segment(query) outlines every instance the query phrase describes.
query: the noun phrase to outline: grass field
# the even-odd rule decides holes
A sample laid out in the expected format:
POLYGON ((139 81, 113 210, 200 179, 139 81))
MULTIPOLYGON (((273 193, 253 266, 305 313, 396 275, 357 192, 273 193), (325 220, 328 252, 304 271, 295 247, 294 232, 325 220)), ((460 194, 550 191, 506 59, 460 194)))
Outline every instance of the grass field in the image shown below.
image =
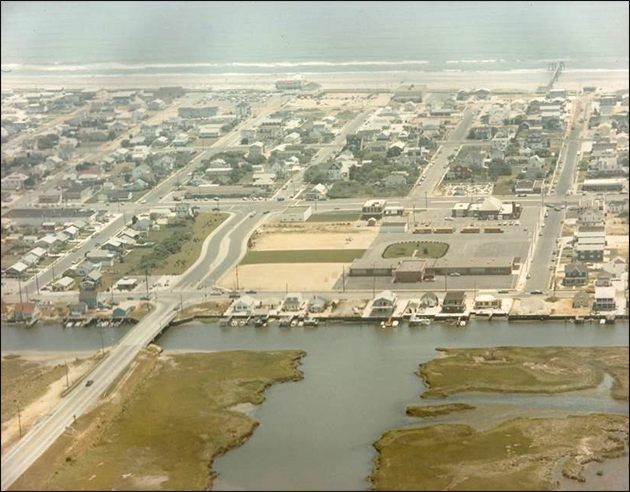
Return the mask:
POLYGON ((411 241, 407 242, 404 242, 392 244, 387 247, 383 253, 383 258, 399 258, 404 257, 427 258, 439 258, 445 255, 449 248, 448 243, 424 241, 411 241))
POLYGON ((324 213, 311 215, 307 221, 308 222, 350 222, 358 220, 360 218, 360 214, 358 213, 324 213))
POLYGON ((559 393, 594 388, 601 384, 606 373, 613 377, 612 397, 621 400, 628 400, 628 347, 498 347, 494 348, 446 349, 441 350, 444 356, 420 365, 418 375, 422 377, 428 389, 422 394, 422 398, 442 398, 452 394, 476 392, 525 393, 559 393))
MULTIPOLYGON (((183 244, 180 251, 164 259, 163 263, 151 270, 151 275, 177 275, 182 273, 192 265, 198 259, 205 238, 215 230, 229 215, 221 213, 201 213, 194 220, 181 225, 173 226, 163 226, 159 231, 150 231, 148 241, 156 244, 169 238, 169 237, 191 233, 191 238, 183 244)), ((133 250, 124 256, 124 262, 116 263, 113 267, 103 270, 103 288, 107 288, 121 278, 130 275, 143 275, 144 273, 140 266, 143 256, 151 254, 152 248, 144 248, 140 247, 133 250)))
POLYGON ((559 418, 516 418, 479 432, 469 425, 446 424, 387 431, 374 446, 379 453, 371 480, 374 490, 558 490, 555 483, 554 471, 559 471, 567 478, 583 481, 584 468, 587 463, 621 455, 624 451, 624 437, 628 432, 628 419, 627 415, 593 414, 559 418))
POLYGON ((269 251, 249 251, 243 259, 240 265, 275 263, 350 263, 356 259, 362 257, 366 250, 360 249, 350 249, 346 250, 291 250, 269 251))
POLYGON ((297 367, 305 352, 296 351, 246 351, 180 354, 159 357, 141 353, 115 390, 92 411, 78 419, 73 425, 75 432, 62 435, 27 472, 13 486, 13 490, 211 490, 213 477, 212 465, 215 458, 244 443, 255 430, 259 423, 239 410, 239 406, 260 405, 265 399, 264 392, 271 384, 301 380, 302 375, 297 367))

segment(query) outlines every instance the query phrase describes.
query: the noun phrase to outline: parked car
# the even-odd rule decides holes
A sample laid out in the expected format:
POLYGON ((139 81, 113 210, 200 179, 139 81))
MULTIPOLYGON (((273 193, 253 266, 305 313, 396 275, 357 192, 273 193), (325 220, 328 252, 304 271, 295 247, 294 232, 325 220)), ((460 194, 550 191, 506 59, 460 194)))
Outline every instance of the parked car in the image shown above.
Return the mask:
POLYGON ((90 387, 93 383, 93 380, 88 380, 85 385, 86 387, 90 387))

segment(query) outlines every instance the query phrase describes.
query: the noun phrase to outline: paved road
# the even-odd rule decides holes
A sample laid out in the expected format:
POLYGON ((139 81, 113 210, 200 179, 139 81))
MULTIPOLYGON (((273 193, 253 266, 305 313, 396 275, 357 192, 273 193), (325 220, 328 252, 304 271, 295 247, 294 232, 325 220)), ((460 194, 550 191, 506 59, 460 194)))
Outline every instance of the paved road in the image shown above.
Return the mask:
POLYGON ((424 180, 417 183, 415 187, 411 192, 409 196, 418 199, 426 198, 432 195, 435 188, 442 178, 448 167, 448 157, 458 149, 463 139, 467 135, 475 117, 473 108, 469 107, 464 111, 461 121, 452 132, 448 140, 438 148, 438 152, 431 161, 428 168, 423 172, 424 180))
POLYGON ((155 310, 134 327, 115 347, 89 377, 95 382, 90 387, 82 386, 77 387, 58 403, 54 410, 48 414, 2 457, 2 490, 7 490, 11 485, 73 422, 75 417, 82 415, 126 368, 133 360, 141 349, 155 337, 173 314, 174 303, 170 299, 158 302, 155 310))

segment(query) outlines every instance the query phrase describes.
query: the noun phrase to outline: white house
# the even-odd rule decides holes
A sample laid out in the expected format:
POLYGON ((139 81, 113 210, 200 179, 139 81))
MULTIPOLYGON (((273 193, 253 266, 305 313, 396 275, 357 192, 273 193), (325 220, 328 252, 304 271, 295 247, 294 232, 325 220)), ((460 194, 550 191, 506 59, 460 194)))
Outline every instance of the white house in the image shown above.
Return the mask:
POLYGON ((303 302, 302 295, 299 293, 288 293, 285 297, 283 305, 283 311, 298 311, 301 309, 303 302))
POLYGON ((390 315, 393 311, 396 305, 397 301, 397 295, 391 291, 387 290, 378 294, 374 299, 372 303, 372 310, 371 312, 372 316, 377 316, 390 315))
POLYGON ((234 301, 231 308, 232 315, 251 315, 259 302, 251 296, 245 295, 234 301))

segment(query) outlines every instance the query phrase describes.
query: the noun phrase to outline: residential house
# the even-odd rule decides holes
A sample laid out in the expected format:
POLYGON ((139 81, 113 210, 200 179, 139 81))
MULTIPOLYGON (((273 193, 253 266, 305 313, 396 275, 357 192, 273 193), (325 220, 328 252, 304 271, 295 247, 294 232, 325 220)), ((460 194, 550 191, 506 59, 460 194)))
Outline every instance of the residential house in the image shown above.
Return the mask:
POLYGON ((616 300, 616 291, 614 287, 595 287, 595 298, 593 306, 593 311, 613 311, 617 309, 616 300))
POLYGON ((420 306, 423 308, 433 308, 438 306, 439 304, 439 300, 437 296, 433 293, 431 292, 426 292, 428 293, 423 294, 420 300, 420 306))
POLYGON ((254 313, 254 311, 258 304, 258 301, 254 298, 248 295, 246 295, 235 300, 232 304, 231 309, 231 313, 234 315, 248 316, 254 313))
POLYGON ((371 311, 371 316, 387 316, 391 315, 397 303, 398 299, 396 294, 391 291, 387 290, 381 292, 376 296, 372 302, 371 311))
POLYGON ((613 279, 614 278, 613 274, 605 270, 601 270, 598 274, 595 283, 595 287, 611 287, 613 279))
POLYGON ((288 293, 285 297, 283 305, 283 311, 297 311, 301 310, 303 303, 303 299, 301 293, 288 293))
POLYGON ((123 305, 121 304, 113 309, 112 312, 112 317, 115 319, 122 319, 126 318, 132 313, 135 308, 133 305, 123 305))
POLYGON ((108 251, 100 248, 96 248, 98 249, 91 250, 86 254, 86 258, 89 262, 94 263, 99 263, 103 266, 112 266, 114 262, 115 256, 114 252, 108 251))
POLYGON ((305 194, 305 199, 308 201, 322 201, 327 199, 328 189, 325 185, 320 183, 314 186, 305 194))
POLYGON ((84 302, 79 302, 75 303, 71 303, 69 306, 69 313, 71 317, 81 317, 86 315, 88 311, 88 305, 84 302))
POLYGON ((330 303, 330 299, 326 297, 322 296, 314 296, 311 300, 310 298, 307 305, 309 313, 320 313, 324 312, 330 303))
POLYGON ((398 187, 403 186, 407 184, 407 179, 409 175, 407 171, 393 171, 383 180, 386 187, 398 187))
POLYGON ((465 291, 449 291, 445 296, 442 305, 442 312, 449 313, 464 313, 466 306, 466 295, 465 291))
POLYGON ((593 206, 594 207, 587 207, 582 211, 578 217, 577 222, 580 225, 596 225, 604 223, 604 215, 602 211, 598 208, 593 206))
POLYGON ((584 291, 577 291, 573 298, 572 306, 574 309, 578 309, 589 308, 591 305, 591 299, 588 293, 584 291))
POLYGON ((36 320, 41 317, 41 313, 39 308, 37 304, 33 302, 23 302, 21 303, 16 303, 14 306, 14 317, 16 321, 24 322, 28 323, 36 320))
POLYGON ((93 289, 81 289, 79 293, 79 302, 87 304, 88 309, 96 309, 98 306, 98 291, 93 289))
POLYGON ((500 309, 502 306, 502 300, 498 298, 491 294, 487 294, 481 293, 476 296, 474 305, 475 309, 500 309))
POLYGON ((567 286, 572 286, 587 285, 589 276, 587 267, 585 264, 578 262, 574 262, 566 265, 564 269, 565 274, 563 284, 567 286))
POLYGON ((69 290, 75 285, 75 281, 72 277, 64 276, 52 284, 52 290, 55 291, 61 292, 69 290))

